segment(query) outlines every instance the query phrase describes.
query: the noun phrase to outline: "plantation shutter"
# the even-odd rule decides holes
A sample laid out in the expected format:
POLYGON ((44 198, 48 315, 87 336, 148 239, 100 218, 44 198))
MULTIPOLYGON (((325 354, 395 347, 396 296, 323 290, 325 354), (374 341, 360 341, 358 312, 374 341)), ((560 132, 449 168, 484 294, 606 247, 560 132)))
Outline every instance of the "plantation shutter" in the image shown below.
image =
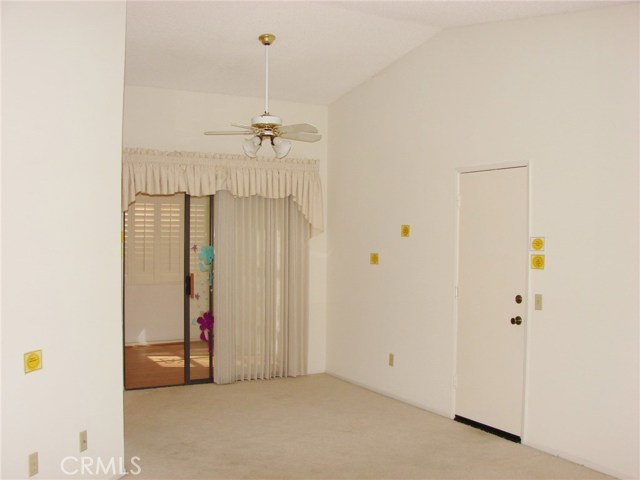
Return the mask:
POLYGON ((128 284, 170 283, 181 282, 183 273, 184 199, 183 195, 165 196, 151 196, 138 194, 134 203, 125 214, 124 223, 125 253, 127 260, 125 264, 125 277, 128 284))

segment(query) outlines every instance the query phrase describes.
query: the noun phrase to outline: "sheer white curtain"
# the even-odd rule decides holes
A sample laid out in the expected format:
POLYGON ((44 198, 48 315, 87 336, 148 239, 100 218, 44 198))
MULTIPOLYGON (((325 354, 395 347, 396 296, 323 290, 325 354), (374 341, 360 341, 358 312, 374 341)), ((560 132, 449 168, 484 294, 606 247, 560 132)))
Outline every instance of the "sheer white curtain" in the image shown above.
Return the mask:
POLYGON ((308 243, 311 227, 292 197, 272 199, 257 196, 238 198, 225 191, 218 191, 214 199, 215 242, 216 248, 214 291, 215 341, 215 357, 214 382, 222 384, 243 380, 302 375, 306 373, 307 353, 308 286, 308 243))

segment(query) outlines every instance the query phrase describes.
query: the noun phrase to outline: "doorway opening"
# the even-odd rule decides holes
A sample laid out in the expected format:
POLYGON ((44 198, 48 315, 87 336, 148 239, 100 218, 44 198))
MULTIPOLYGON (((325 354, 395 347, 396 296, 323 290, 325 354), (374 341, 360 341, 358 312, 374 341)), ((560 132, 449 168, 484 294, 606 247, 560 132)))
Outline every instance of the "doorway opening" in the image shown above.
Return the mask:
POLYGON ((213 284, 214 264, 213 241, 213 196, 193 197, 186 194, 164 195, 153 195, 138 194, 135 201, 124 214, 123 312, 124 324, 124 343, 123 347, 125 390, 212 382, 214 363, 213 340, 213 284))

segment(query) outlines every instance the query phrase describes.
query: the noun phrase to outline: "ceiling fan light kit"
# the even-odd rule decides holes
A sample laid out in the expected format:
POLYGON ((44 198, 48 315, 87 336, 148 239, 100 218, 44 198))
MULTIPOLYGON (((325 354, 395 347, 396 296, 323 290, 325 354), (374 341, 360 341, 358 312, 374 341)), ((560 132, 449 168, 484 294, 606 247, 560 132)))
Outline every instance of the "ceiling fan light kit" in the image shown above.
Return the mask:
POLYGON ((277 158, 284 158, 289 152, 292 146, 291 142, 283 139, 279 137, 273 137, 271 140, 272 146, 277 158))
POLYGON ((258 150, 261 146, 262 141, 260 137, 254 136, 243 141, 243 150, 246 155, 251 158, 255 158, 258 150))
POLYGON ((267 33, 258 36, 259 41, 265 46, 265 109, 263 114, 252 118, 250 126, 231 124, 232 126, 243 129, 245 131, 215 131, 205 132, 205 135, 252 135, 252 137, 244 140, 242 147, 245 154, 254 159, 265 138, 268 138, 277 158, 284 158, 289 152, 292 146, 290 140, 300 141, 312 143, 322 139, 316 127, 307 123, 288 125, 282 125, 282 118, 269 114, 268 93, 269 82, 268 67, 268 48, 275 40, 275 35, 267 33))

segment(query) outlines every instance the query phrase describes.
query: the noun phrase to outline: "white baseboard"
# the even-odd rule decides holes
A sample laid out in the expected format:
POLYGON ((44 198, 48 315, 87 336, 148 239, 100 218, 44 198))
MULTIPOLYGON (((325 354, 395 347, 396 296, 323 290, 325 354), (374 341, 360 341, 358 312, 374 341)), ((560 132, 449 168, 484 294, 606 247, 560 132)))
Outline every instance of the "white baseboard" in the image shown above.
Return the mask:
POLYGON ((609 475, 618 479, 635 480, 639 477, 631 474, 625 474, 594 462, 569 453, 546 446, 537 442, 531 442, 526 439, 526 437, 522 437, 522 444, 543 452, 569 461, 602 473, 609 475))
POLYGON ((324 372, 329 375, 349 383, 376 393, 402 402, 407 404, 449 419, 452 419, 451 412, 445 411, 426 404, 414 401, 395 394, 391 392, 376 388, 331 371, 324 372))
MULTIPOLYGON (((625 474, 607 467, 577 456, 558 450, 554 449, 542 444, 527 441, 526 437, 522 437, 522 444, 535 449, 561 458, 611 476, 619 479, 630 480, 637 480, 637 477, 631 474, 625 474)), ((433 413, 451 419, 453 418, 451 412, 446 412, 422 403, 412 401, 387 391, 375 388, 363 383, 330 371, 324 373, 346 382, 385 396, 433 413)))

